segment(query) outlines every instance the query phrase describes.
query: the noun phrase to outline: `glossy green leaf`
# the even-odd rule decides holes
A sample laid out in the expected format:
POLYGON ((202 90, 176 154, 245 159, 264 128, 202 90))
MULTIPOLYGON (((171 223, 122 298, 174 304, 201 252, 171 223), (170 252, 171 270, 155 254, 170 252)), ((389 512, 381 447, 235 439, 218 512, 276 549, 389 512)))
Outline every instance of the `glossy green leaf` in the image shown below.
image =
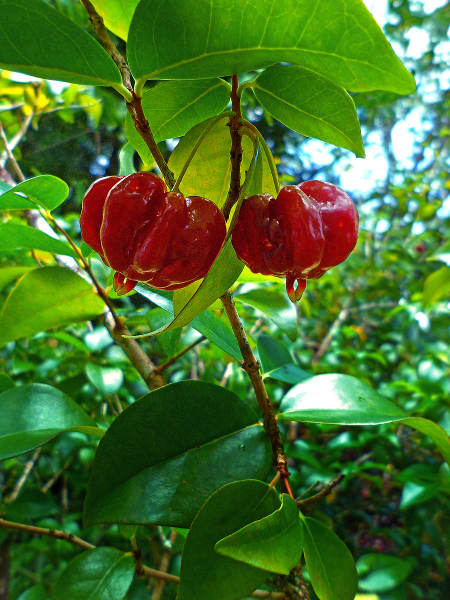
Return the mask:
POLYGON ((0 393, 12 388, 16 386, 13 380, 10 376, 5 373, 0 373, 0 393))
POLYGON ((56 327, 61 327, 71 323, 91 318, 102 313, 104 309, 103 301, 96 295, 92 286, 78 275, 67 269, 60 267, 43 267, 25 273, 18 281, 4 302, 0 312, 0 346, 10 341, 56 327))
POLYGON ((264 289, 258 289, 234 296, 236 301, 252 306, 262 312, 264 316, 268 318, 272 321, 294 341, 298 335, 297 318, 297 313, 294 304, 290 302, 285 292, 280 290, 264 289))
POLYGON ((38 229, 24 225, 11 223, 0 224, 0 251, 19 249, 32 249, 43 250, 51 253, 70 256, 75 258, 77 256, 73 249, 65 242, 50 236, 38 229))
MULTIPOLYGON (((229 93, 224 83, 218 79, 204 79, 191 81, 168 81, 162 82, 144 93, 142 99, 142 106, 149 123, 156 142, 175 137, 181 137, 197 124, 222 112, 230 101, 229 93)), ((124 131, 129 141, 138 152, 144 162, 148 162, 151 156, 148 147, 136 130, 130 115, 126 115, 124 131)))
POLYGON ((428 436, 436 444, 447 463, 450 465, 450 439, 445 430, 439 425, 428 419, 420 417, 409 417, 402 420, 403 424, 413 428, 428 436))
POLYGON ((24 266, 20 265, 22 266, 6 267, 0 269, 0 290, 17 280, 23 273, 29 271, 33 269, 33 267, 24 266))
POLYGON ((314 591, 320 600, 353 600, 357 591, 357 574, 353 557, 345 544, 334 532, 318 521, 309 517, 302 517, 305 531, 304 551, 307 568, 314 591))
POLYGON ((70 398, 57 389, 47 385, 35 383, 9 389, 0 394, 0 412, 2 416, 0 423, 0 460, 24 453, 46 443, 61 433, 67 431, 78 431, 100 437, 103 433, 80 407, 70 398))
POLYGON ((36 585, 22 593, 17 600, 49 600, 49 597, 43 585, 36 585))
MULTIPOLYGON (((230 153, 231 145, 230 129, 227 125, 229 117, 220 118, 211 128, 211 119, 199 124, 189 131, 181 140, 172 153, 169 160, 169 165, 176 177, 181 172, 195 145, 206 130, 210 127, 189 166, 183 178, 180 188, 186 196, 195 195, 205 197, 220 207, 224 205, 228 193, 231 173, 230 153)), ((253 142, 245 135, 242 140, 243 152, 241 171, 241 180, 244 180, 246 170, 248 169, 254 153, 253 142)), ((269 166, 266 157, 262 155, 262 167, 263 171, 262 180, 263 189, 268 193, 276 194, 269 166)))
POLYGON ((345 90, 310 70, 294 65, 289 66, 272 66, 265 70, 257 79, 253 88, 257 98, 263 107, 269 111, 273 117, 291 129, 308 137, 320 139, 333 145, 351 150, 358 157, 365 157, 359 122, 354 101, 345 90))
POLYGON ((374 425, 386 423, 402 423, 416 429, 431 438, 441 452, 446 461, 450 464, 450 439, 442 427, 427 419, 420 417, 409 417, 392 402, 359 380, 351 376, 338 374, 326 374, 313 377, 297 385, 289 391, 283 399, 281 406, 281 412, 278 416, 279 420, 344 425, 374 425))
POLYGON ((300 368, 296 365, 291 363, 292 364, 287 364, 269 371, 264 374, 264 377, 273 379, 294 385, 312 377, 312 374, 300 368))
POLYGON ((88 378, 95 387, 105 396, 116 393, 122 385, 123 381, 123 373, 120 368, 104 367, 91 363, 86 366, 86 373, 88 378))
POLYGON ((77 556, 66 567, 57 580, 54 589, 53 600, 105 600, 122 600, 132 583, 135 569, 134 560, 130 552, 126 554, 115 548, 109 547, 101 547, 93 550, 89 550, 77 556))
POLYGON ((404 412, 393 403, 367 385, 352 376, 339 374, 324 374, 310 378, 291 389, 283 399, 279 419, 285 421, 291 421, 350 425, 373 425, 403 420, 406 416, 404 412))
POLYGON ((70 20, 41 0, 0 0, 0 13, 2 17, 0 24, 0 68, 17 71, 45 79, 53 79, 88 85, 109 85, 116 86, 121 83, 120 73, 115 63, 97 41, 90 35, 70 20))
POLYGON ((238 600, 251 593, 268 576, 265 571, 221 555, 213 550, 218 541, 248 525, 271 514, 281 506, 276 492, 261 481, 247 480, 231 483, 222 487, 211 495, 198 513, 193 523, 186 541, 182 560, 179 586, 177 600, 238 600))
POLYGON ((215 544, 215 551, 222 555, 255 567, 272 572, 287 575, 299 563, 303 548, 303 527, 299 517, 298 507, 295 501, 284 493, 281 498, 282 502, 280 508, 271 514, 259 520, 249 524, 222 539, 215 544))
POLYGON ((189 0, 182 2, 178 0, 142 0, 136 10, 130 27, 128 39, 128 60, 135 79, 192 79, 221 76, 250 71, 280 62, 297 63, 352 91, 383 89, 401 93, 414 92, 414 80, 395 55, 381 30, 361 0, 336 0, 332 2, 312 0, 279 0, 275 6, 272 0, 260 0, 257 5, 236 0, 189 0))
POLYGON ((261 334, 258 338, 257 343, 259 358, 264 373, 266 373, 293 362, 293 360, 289 351, 285 345, 279 340, 267 334, 261 334))
POLYGON ((106 27, 116 35, 126 41, 130 24, 136 7, 140 0, 91 0, 97 11, 103 19, 106 27))
POLYGON ((359 583, 359 587, 364 591, 379 593, 388 591, 393 589, 405 581, 411 572, 414 566, 414 560, 410 560, 390 555, 374 553, 361 556, 357 562, 357 571, 360 576, 359 583))
POLYGON ((450 267, 444 266, 437 270, 427 277, 424 284, 423 297, 423 301, 426 306, 432 306, 441 300, 450 297, 450 267))
POLYGON ((198 381, 183 381, 154 390, 124 410, 107 431, 97 450, 85 504, 85 519, 87 524, 103 522, 168 524, 173 526, 188 527, 198 509, 210 493, 225 483, 249 477, 264 478, 271 468, 271 454, 270 445, 254 411, 234 394, 218 386, 198 381))
POLYGON ((51 211, 65 201, 69 193, 69 187, 64 181, 57 177, 50 175, 39 175, 18 184, 10 189, 6 192, 0 195, 0 210, 27 209, 35 209, 37 204, 51 211))
POLYGON ((402 493, 399 508, 405 510, 413 506, 424 503, 437 496, 441 490, 441 486, 439 482, 433 483, 416 483, 411 481, 405 483, 402 489, 402 493))
MULTIPOLYGON (((235 337, 227 320, 218 316, 213 309, 206 309, 194 318, 190 325, 217 346, 238 360, 243 359, 235 337)), ((168 313, 169 317, 156 327, 153 331, 163 332, 170 324, 173 320, 173 302, 160 290, 155 290, 143 285, 138 285, 135 289, 137 292, 153 302, 168 313)), ((169 330, 174 332, 174 329, 169 330)))

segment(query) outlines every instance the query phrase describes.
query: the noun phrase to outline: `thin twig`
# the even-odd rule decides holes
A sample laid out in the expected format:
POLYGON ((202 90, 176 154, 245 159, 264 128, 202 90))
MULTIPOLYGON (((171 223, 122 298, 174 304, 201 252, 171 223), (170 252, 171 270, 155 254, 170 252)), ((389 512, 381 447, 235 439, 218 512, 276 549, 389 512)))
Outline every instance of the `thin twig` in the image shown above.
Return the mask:
POLYGON ((344 474, 340 473, 323 487, 319 492, 310 497, 303 500, 296 500, 297 506, 301 509, 305 508, 305 507, 315 503, 329 494, 344 478, 344 474))
POLYGON ((202 335, 196 340, 192 343, 170 358, 165 362, 158 365, 154 368, 155 373, 162 373, 166 369, 176 362, 178 359, 191 350, 206 339, 206 337, 202 335))
MULTIPOLYGON (((71 533, 59 530, 37 527, 5 520, 0 517, 0 529, 14 530, 33 535, 45 536, 63 540, 85 550, 91 550, 96 548, 96 546, 78 537, 71 533)), ((140 564, 139 569, 136 564, 136 573, 148 578, 155 577, 155 578, 178 584, 180 580, 178 576, 165 572, 140 564)), ((256 590, 251 596, 258 598, 284 598, 283 594, 268 592, 261 590, 256 590)))
POLYGON ((0 138, 1 138, 7 155, 16 173, 18 178, 21 182, 25 181, 25 177, 19 165, 14 156, 7 139, 2 125, 0 122, 0 138))
POLYGON ((4 501, 6 503, 13 502, 19 495, 21 490, 24 485, 37 461, 42 450, 42 448, 40 447, 35 450, 33 454, 26 464, 23 472, 21 476, 18 480, 12 492, 4 501))
POLYGON ((230 185, 228 195, 223 208, 223 213, 226 220, 227 220, 234 204, 238 201, 240 189, 242 154, 242 136, 240 132, 242 117, 240 103, 242 98, 237 94, 238 84, 238 75, 233 73, 232 82, 231 98, 233 115, 228 124, 230 128, 231 142, 230 156, 231 162, 231 174, 230 185))
MULTIPOLYGON (((162 572, 167 572, 169 568, 170 564, 170 559, 172 555, 172 550, 177 534, 176 529, 173 529, 170 536, 169 541, 169 545, 164 550, 160 561, 160 565, 159 570, 162 572)), ((151 600, 160 600, 164 589, 165 581, 162 579, 157 579, 151 600)))
POLYGON ((271 443, 274 463, 276 469, 280 472, 282 481, 287 492, 292 496, 288 480, 287 460, 284 453, 279 430, 274 410, 268 396, 260 370, 260 366, 253 353, 249 343, 242 323, 240 319, 230 293, 226 293, 221 298, 224 307, 241 351, 243 358, 242 366, 249 376, 255 392, 257 400, 263 415, 263 421, 265 430, 269 437, 271 443))
POLYGON ((344 304, 338 314, 336 318, 331 325, 326 336, 324 337, 311 362, 312 365, 315 365, 325 353, 330 345, 335 334, 348 317, 350 313, 350 306, 353 300, 353 296, 351 293, 347 298, 344 304))

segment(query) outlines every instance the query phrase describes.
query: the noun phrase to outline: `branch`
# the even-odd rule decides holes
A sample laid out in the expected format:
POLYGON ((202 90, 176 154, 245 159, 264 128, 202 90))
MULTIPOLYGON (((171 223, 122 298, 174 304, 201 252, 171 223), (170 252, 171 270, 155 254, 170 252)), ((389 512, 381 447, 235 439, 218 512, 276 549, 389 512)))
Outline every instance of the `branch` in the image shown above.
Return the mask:
POLYGON ((7 156, 11 162, 16 172, 18 178, 21 182, 25 181, 25 177, 19 165, 14 156, 7 139, 2 125, 0 122, 0 137, 2 140, 5 150, 7 156))
POLYGON ((202 335, 196 340, 192 343, 170 358, 167 361, 156 366, 154 368, 155 373, 162 373, 166 369, 177 361, 181 357, 206 339, 206 337, 202 335))
POLYGON ((34 452, 31 458, 26 462, 24 470, 21 476, 18 480, 11 494, 6 498, 4 500, 5 503, 13 502, 18 496, 21 490, 32 470, 37 461, 42 450, 41 446, 34 451, 34 452))
POLYGON ((335 486, 336 487, 344 478, 344 474, 340 473, 328 483, 324 485, 323 489, 314 495, 304 500, 297 499, 296 502, 300 510, 318 501, 329 494, 335 486))
POLYGON ((349 295, 346 300, 343 306, 338 314, 336 318, 330 327, 327 334, 323 339, 313 358, 311 362, 312 365, 315 365, 325 353, 327 351, 336 332, 348 317, 350 313, 350 306, 353 300, 353 295, 349 295))
POLYGON ((95 9, 90 0, 81 0, 88 14, 92 24, 104 48, 114 61, 120 70, 125 90, 127 94, 122 93, 123 90, 118 90, 125 97, 127 109, 133 120, 135 128, 144 140, 156 162, 169 188, 173 187, 175 183, 175 179, 157 145, 143 110, 142 105, 141 97, 137 95, 133 89, 131 73, 127 62, 117 49, 110 37, 101 17, 95 9))
POLYGON ((230 119, 228 126, 230 127, 231 143, 230 157, 231 161, 231 174, 230 185, 228 195, 223 208, 223 215, 227 221, 233 206, 238 200, 240 192, 240 185, 242 154, 242 137, 240 131, 242 117, 240 103, 241 99, 237 92, 238 86, 238 75, 233 73, 232 80, 232 87, 231 96, 233 115, 230 119))
POLYGON ((280 473, 284 486, 291 497, 293 496, 289 486, 288 477, 287 460, 283 450, 280 434, 273 407, 268 396, 260 370, 260 366, 253 353, 249 343, 242 323, 240 319, 230 293, 226 293, 221 298, 224 307, 241 351, 243 359, 242 366, 249 376, 256 395, 257 400, 263 415, 263 422, 265 430, 271 442, 274 464, 276 468, 280 473))
MULTIPOLYGON (((45 536, 63 540, 85 550, 91 550, 96 548, 96 546, 78 537, 71 533, 59 530, 37 527, 5 520, 0 517, 0 529, 14 530, 29 534, 45 536)), ((180 580, 178 576, 149 567, 145 565, 140 565, 136 567, 136 574, 149 578, 153 577, 159 579, 178 584, 180 580)), ((251 597, 262 598, 276 598, 280 599, 285 597, 284 594, 269 592, 262 590, 256 590, 251 597)))

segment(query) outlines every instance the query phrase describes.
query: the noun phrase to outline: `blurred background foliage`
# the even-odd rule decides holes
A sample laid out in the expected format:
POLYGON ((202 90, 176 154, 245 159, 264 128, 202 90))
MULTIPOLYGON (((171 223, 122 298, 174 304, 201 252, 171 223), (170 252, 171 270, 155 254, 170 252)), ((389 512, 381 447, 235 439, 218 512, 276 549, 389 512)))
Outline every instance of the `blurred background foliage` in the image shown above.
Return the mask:
MULTIPOLYGON (((427 417, 450 430, 449 394, 448 307, 450 247, 446 238, 450 209, 448 197, 448 63, 450 44, 446 39, 449 11, 442 3, 408 0, 393 0, 377 3, 387 37, 417 78, 417 93, 406 98, 384 93, 355 94, 368 159, 355 159, 350 152, 290 132, 259 107, 251 91, 246 96, 247 117, 261 130, 274 153, 283 184, 318 178, 343 186, 357 203, 361 220, 360 240, 350 259, 319 280, 310 282, 301 304, 295 309, 286 299, 283 283, 244 272, 234 289, 238 307, 260 356, 271 398, 278 403, 303 370, 312 373, 340 372, 355 375, 391 398, 413 415, 427 417)), ((286 429, 294 494, 310 494, 341 472, 346 478, 314 511, 315 516, 334 525, 358 561, 361 600, 443 599, 448 588, 449 512, 450 472, 431 442, 406 426, 351 428, 297 424, 286 429)), ((138 157, 130 155, 122 129, 125 112, 122 99, 108 89, 56 84, 0 71, 0 119, 14 154, 26 177, 49 172, 70 183, 71 196, 56 212, 59 224, 80 243, 79 215, 84 191, 95 178, 141 168, 138 157)), ((73 397, 99 424, 108 425, 125 406, 147 391, 143 381, 99 320, 9 343, 0 350, 0 389, 32 382, 49 383, 73 397)), ((0 468, 0 513, 6 518, 69 531, 95 542, 130 549, 130 530, 116 526, 82 529, 80 513, 96 442, 81 434, 65 434, 34 453, 4 461, 0 468)), ((0 530, 2 581, 9 579, 9 600, 41 600, 49 597, 56 578, 77 551, 64 541, 31 537, 0 530)), ((225 385, 245 399, 253 394, 239 363, 206 338, 166 369, 167 383, 193 377, 225 385)), ((157 567, 168 559, 171 572, 178 573, 184 532, 158 527, 140 527, 136 535, 146 563, 157 567)), ((157 327, 164 317, 163 311, 136 293, 114 302, 135 334, 157 327)), ((144 349, 156 363, 163 363, 199 338, 198 332, 187 326, 141 342, 144 349)), ((45 252, 16 250, 0 252, 0 267, 53 264, 54 258, 45 252)), ((80 3, 57 0, 49 2, 78 23, 89 27, 80 3)), ((0 179, 12 185, 17 174, 0 145, 0 179)), ((126 598, 137 600, 152 597, 144 581, 136 581, 126 598)), ((103 285, 111 286, 111 272, 93 257, 92 266, 103 285)), ((161 598, 175 598, 175 586, 165 585, 161 598)), ((160 146, 168 155, 178 141, 171 139, 160 146)), ((2 220, 24 220, 20 213, 2 214, 2 220)), ((12 284, 0 281, 3 299, 12 284)))

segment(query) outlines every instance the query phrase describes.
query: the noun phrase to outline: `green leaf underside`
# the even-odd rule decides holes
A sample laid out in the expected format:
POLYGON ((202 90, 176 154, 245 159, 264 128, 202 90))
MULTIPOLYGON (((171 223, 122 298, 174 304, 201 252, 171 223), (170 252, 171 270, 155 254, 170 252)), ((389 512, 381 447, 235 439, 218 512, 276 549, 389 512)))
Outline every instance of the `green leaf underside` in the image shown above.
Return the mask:
POLYGON ((289 300, 285 292, 268 289, 257 289, 246 293, 235 296, 235 300, 256 308, 272 321, 284 332, 288 335, 290 339, 294 340, 298 337, 297 316, 295 306, 289 300))
POLYGON ((269 443, 254 411, 232 393, 218 386, 199 381, 185 381, 165 386, 150 393, 126 409, 110 427, 99 445, 94 462, 85 505, 85 519, 87 524, 102 522, 149 523, 188 527, 198 509, 212 491, 228 482, 248 477, 265 478, 271 467, 271 452, 269 443), (211 472, 211 464, 216 466, 211 472))
POLYGON ((352 376, 339 374, 325 374, 312 377, 292 388, 284 398, 281 405, 281 412, 278 416, 279 420, 290 421, 352 425, 374 425, 403 420, 406 416, 404 412, 393 403, 367 385, 352 376))
POLYGON ((115 548, 100 547, 93 550, 89 550, 75 557, 61 574, 56 583, 53 596, 54 600, 106 600, 122 600, 127 592, 133 580, 135 568, 134 559, 130 554, 126 554, 115 548))
POLYGON ((91 0, 97 11, 103 19, 106 27, 116 35, 126 41, 127 40, 128 30, 136 7, 140 0, 91 0))
POLYGON ((357 157, 365 157, 359 122, 354 102, 348 93, 341 87, 335 85, 328 80, 307 69, 294 66, 274 66, 267 69, 258 77, 253 88, 257 98, 263 107, 269 111, 273 117, 289 128, 311 138, 316 138, 337 146, 351 150, 357 157))
POLYGON ((44 384, 29 384, 9 389, 0 394, 0 412, 2 416, 0 423, 0 456, 1 460, 24 453, 46 443, 64 431, 79 431, 100 437, 103 433, 88 416, 74 401, 59 390, 44 384))
POLYGON ((357 575, 353 557, 344 542, 332 531, 315 519, 307 517, 302 519, 305 527, 304 551, 306 563, 314 591, 320 600, 353 600, 357 591, 357 575))
POLYGON ((420 417, 409 417, 392 402, 362 382, 352 376, 337 374, 326 374, 312 377, 292 388, 284 398, 281 405, 281 412, 277 418, 282 421, 291 421, 343 425, 377 425, 387 423, 402 423, 417 430, 426 435, 436 444, 446 461, 450 464, 450 440, 444 429, 430 420, 420 417))
POLYGON ((286 575, 299 563, 303 548, 303 528, 299 516, 297 504, 294 500, 283 493, 281 507, 271 514, 257 521, 251 523, 224 538, 215 544, 215 549, 219 554, 264 570, 286 575))
POLYGON ((19 249, 34 249, 46 251, 51 253, 70 256, 76 259, 77 255, 67 243, 52 237, 45 233, 35 228, 24 225, 12 223, 0 224, 0 251, 19 249))
POLYGON ((414 567, 414 559, 410 560, 394 556, 383 554, 367 554, 360 557, 357 562, 357 569, 360 576, 359 583, 360 589, 370 592, 385 592, 395 588, 407 579, 414 567))
POLYGON ((104 309, 103 301, 96 295, 92 286, 74 272, 61 267, 43 267, 25 273, 17 282, 4 302, 0 312, 0 346, 14 340, 56 327, 61 327, 73 322, 89 319, 102 313, 104 309), (38 295, 35 290, 40 290, 38 295))
POLYGON ((361 0, 263 0, 243 3, 239 0, 194 0, 182 2, 178 0, 142 0, 136 9, 128 34, 128 60, 135 79, 196 79, 222 76, 258 69, 279 62, 292 62, 319 73, 336 84, 353 91, 383 89, 407 94, 414 90, 414 80, 395 55, 383 33, 361 0))
MULTIPOLYGON (((223 82, 218 79, 210 79, 206 80, 186 81, 168 81, 162 82, 144 93, 142 99, 142 106, 151 128, 152 132, 157 143, 168 138, 181 137, 197 124, 223 111, 229 102, 229 94, 223 82)), ((124 129, 129 141, 140 155, 145 164, 150 161, 151 157, 149 149, 135 128, 130 115, 126 115, 124 129)))
POLYGON ((47 79, 52 79, 87 85, 116 85, 121 84, 120 72, 114 62, 98 42, 86 32, 56 10, 40 0, 0 0, 0 13, 2 17, 0 23, 0 67, 47 79))
POLYGON ((267 575, 265 571, 218 554, 214 549, 216 542, 237 531, 246 525, 270 515, 280 507, 280 502, 275 491, 262 481, 246 480, 225 485, 210 496, 197 515, 187 538, 183 554, 177 600, 210 600, 214 598, 222 600, 238 600, 249 594, 264 581, 267 575))
POLYGON ((29 179, 18 184, 4 193, 0 195, 0 210, 27 209, 35 209, 37 204, 49 210, 52 210, 61 204, 67 197, 69 193, 68 185, 64 181, 57 177, 50 175, 41 175, 29 179))
MULTIPOLYGON (((190 325, 196 330, 220 348, 238 360, 242 360, 242 356, 236 340, 228 321, 218 316, 213 309, 206 309, 194 318, 190 325)), ((158 326, 154 331, 163 333, 165 328, 173 319, 169 317, 171 314, 173 318, 173 306, 172 301, 162 294, 160 290, 154 290, 139 283, 135 289, 137 293, 142 295, 153 302, 168 313, 168 319, 164 321, 162 326, 158 326)))

